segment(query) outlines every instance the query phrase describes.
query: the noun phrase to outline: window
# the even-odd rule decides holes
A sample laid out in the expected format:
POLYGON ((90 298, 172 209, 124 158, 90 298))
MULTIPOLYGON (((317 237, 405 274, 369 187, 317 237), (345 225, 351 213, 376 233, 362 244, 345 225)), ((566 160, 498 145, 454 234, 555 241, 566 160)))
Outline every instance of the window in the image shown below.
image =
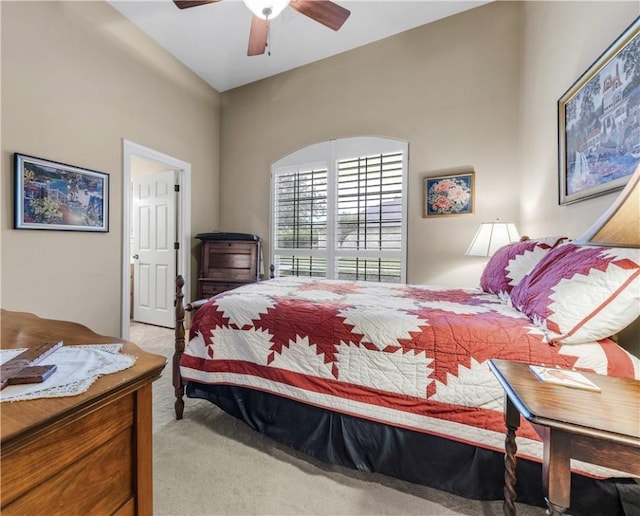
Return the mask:
POLYGON ((273 244, 272 259, 277 275, 291 275, 388 282, 405 282, 407 143, 395 140, 376 138, 351 138, 314 145, 293 153, 274 164, 272 168, 272 240, 273 244))

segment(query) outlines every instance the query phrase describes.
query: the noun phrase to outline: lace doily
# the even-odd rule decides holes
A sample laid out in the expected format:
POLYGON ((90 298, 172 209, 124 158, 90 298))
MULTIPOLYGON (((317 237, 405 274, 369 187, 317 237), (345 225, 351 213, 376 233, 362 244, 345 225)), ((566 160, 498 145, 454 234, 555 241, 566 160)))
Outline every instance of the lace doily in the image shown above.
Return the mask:
MULTIPOLYGON (((99 376, 114 373, 131 367, 135 363, 136 357, 120 353, 122 343, 74 346, 63 346, 36 365, 43 365, 56 364, 57 370, 42 383, 15 385, 9 385, 0 391, 0 402, 9 401, 28 400, 42 398, 73 396, 84 393, 99 376)), ((20 349, 0 349, 0 365, 23 352, 25 348, 20 349)))

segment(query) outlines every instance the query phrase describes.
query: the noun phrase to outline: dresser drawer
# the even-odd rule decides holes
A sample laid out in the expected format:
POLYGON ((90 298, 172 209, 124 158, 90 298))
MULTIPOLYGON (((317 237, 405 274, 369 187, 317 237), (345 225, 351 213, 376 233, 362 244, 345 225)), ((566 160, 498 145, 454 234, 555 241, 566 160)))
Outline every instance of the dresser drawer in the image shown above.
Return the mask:
POLYGON ((110 515, 134 496, 134 486, 132 478, 134 467, 133 451, 134 395, 130 394, 114 400, 99 409, 36 439, 25 447, 2 455, 2 474, 1 491, 2 514, 40 514, 67 513, 75 511, 79 514, 95 511, 110 515))
POLYGON ((200 291, 198 296, 203 299, 212 297, 218 294, 238 287, 248 283, 238 283, 218 282, 214 282, 207 280, 199 280, 199 287, 200 291))
POLYGON ((245 282, 254 281, 258 278, 259 256, 259 243, 242 241, 208 241, 202 243, 201 268, 200 277, 223 282, 245 282))
POLYGON ((132 428, 128 428, 57 474, 36 485, 23 495, 2 509, 2 515, 46 514, 85 515, 93 514, 100 515, 114 514, 135 497, 132 465, 134 464, 132 428))

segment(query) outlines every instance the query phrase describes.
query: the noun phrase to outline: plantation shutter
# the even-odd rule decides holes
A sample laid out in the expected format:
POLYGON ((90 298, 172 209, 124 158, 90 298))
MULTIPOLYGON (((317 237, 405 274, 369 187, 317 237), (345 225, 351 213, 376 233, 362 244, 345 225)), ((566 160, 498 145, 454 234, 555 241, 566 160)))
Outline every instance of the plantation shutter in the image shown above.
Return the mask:
POLYGON ((275 176, 275 214, 274 218, 275 226, 276 247, 279 251, 275 265, 280 275, 310 276, 326 277, 327 223, 327 184, 328 172, 326 167, 317 169, 297 169, 283 171, 275 176))
POLYGON ((337 172, 337 202, 336 237, 337 277, 341 279, 355 279, 390 282, 400 282, 402 275, 403 215, 403 152, 372 155, 338 161, 337 172))
POLYGON ((311 276, 355 280, 394 282, 405 282, 407 144, 380 138, 355 138, 328 142, 303 149, 274 164, 272 186, 272 230, 273 240, 272 259, 277 275, 311 276))

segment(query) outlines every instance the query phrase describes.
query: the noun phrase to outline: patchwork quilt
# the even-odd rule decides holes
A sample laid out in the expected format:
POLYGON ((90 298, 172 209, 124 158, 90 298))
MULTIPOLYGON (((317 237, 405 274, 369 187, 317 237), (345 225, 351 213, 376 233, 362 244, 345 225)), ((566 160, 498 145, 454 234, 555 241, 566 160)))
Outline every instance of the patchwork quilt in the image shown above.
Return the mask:
MULTIPOLYGON (((253 388, 330 410, 500 451, 504 451, 503 391, 486 364, 491 357, 626 377, 640 377, 640 361, 606 338, 598 342, 554 346, 540 327, 496 295, 473 289, 449 289, 423 286, 287 277, 247 285, 214 297, 195 313, 190 330, 189 341, 181 360, 181 374, 186 381, 208 384, 225 384, 253 388)), ((518 455, 540 461, 543 448, 533 428, 524 421, 519 430, 518 455)), ((574 470, 601 477, 623 475, 604 468, 574 462, 574 470)))

